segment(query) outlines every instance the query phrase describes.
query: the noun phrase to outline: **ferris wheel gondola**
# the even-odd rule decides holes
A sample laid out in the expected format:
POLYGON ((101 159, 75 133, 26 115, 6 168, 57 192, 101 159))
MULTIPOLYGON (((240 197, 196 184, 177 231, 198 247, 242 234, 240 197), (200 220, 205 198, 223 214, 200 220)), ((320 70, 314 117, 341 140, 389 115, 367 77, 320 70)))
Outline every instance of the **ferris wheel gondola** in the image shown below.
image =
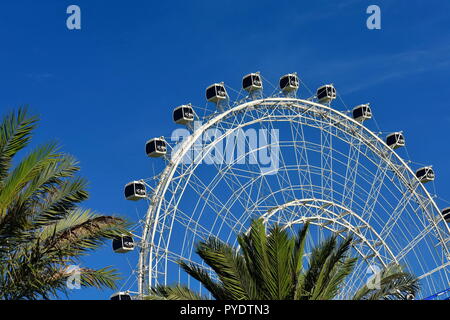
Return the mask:
POLYGON ((372 118, 372 112, 369 104, 363 104, 365 105, 360 105, 354 108, 352 112, 352 115, 355 120, 361 122, 368 120, 372 118))
POLYGON ((255 73, 252 73, 247 75, 243 77, 242 84, 243 89, 249 92, 260 90, 263 88, 261 76, 260 76, 259 72, 255 73))
POLYGON ((183 105, 174 109, 173 114, 173 119, 176 124, 180 124, 185 125, 194 121, 194 118, 195 114, 193 109, 191 105, 183 105))
POLYGON ((125 186, 124 190, 125 198, 128 200, 136 201, 138 200, 145 199, 147 196, 145 184, 141 181, 132 181, 125 186))
POLYGON ((300 86, 298 77, 296 73, 292 73, 284 75, 280 78, 279 82, 279 86, 283 93, 295 92, 299 89, 299 85, 300 86))

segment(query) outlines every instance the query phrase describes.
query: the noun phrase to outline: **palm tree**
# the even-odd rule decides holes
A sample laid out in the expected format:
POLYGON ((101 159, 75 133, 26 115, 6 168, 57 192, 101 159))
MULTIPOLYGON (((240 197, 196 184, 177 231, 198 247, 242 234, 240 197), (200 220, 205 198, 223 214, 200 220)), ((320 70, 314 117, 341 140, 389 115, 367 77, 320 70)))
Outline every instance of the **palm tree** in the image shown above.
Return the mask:
POLYGON ((0 299, 47 299, 68 293, 67 280, 79 274, 81 286, 104 288, 114 288, 118 276, 117 271, 109 267, 99 269, 83 268, 77 269, 70 266, 80 264, 80 257, 97 248, 106 241, 127 232, 128 223, 122 218, 97 214, 79 207, 80 203, 88 198, 85 180, 76 176, 79 169, 77 162, 72 156, 60 152, 58 146, 53 143, 45 144, 18 158, 18 153, 28 145, 38 120, 35 116, 29 116, 26 108, 21 108, 16 112, 12 112, 4 117, 0 125, 0 299))
MULTIPOLYGON (((276 225, 267 233, 262 219, 254 220, 248 233, 238 235, 239 251, 215 238, 210 238, 197 244, 196 252, 216 275, 218 280, 213 279, 208 270, 195 264, 179 261, 179 265, 191 276, 202 284, 211 294, 214 299, 222 300, 326 300, 335 298, 343 287, 347 276, 351 274, 357 260, 348 256, 352 238, 348 237, 339 243, 334 235, 312 250, 307 267, 303 264, 305 241, 309 228, 309 224, 305 224, 295 237, 290 237, 287 231, 276 225)), ((392 265, 381 272, 379 286, 365 285, 355 294, 354 299, 404 299, 409 295, 415 295, 419 289, 418 282, 412 275, 401 271, 400 267, 392 265)), ((146 299, 177 299, 184 300, 207 299, 181 285, 174 286, 159 286, 150 289, 150 294, 146 299)))

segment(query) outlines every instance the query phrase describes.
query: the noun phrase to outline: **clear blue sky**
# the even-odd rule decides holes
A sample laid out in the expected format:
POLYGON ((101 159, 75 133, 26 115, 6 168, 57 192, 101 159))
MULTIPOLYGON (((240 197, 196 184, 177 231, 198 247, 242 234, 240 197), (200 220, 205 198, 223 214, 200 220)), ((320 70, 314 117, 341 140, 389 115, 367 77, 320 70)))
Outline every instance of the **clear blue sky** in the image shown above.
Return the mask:
MULTIPOLYGON (((446 0, 414 1, 393 0, 293 1, 135 1, 65 0, 30 1, 16 0, 0 2, 0 113, 26 103, 42 119, 34 143, 56 139, 81 162, 83 176, 90 180, 91 198, 84 205, 102 213, 119 213, 136 220, 136 210, 143 214, 144 207, 132 206, 123 199, 123 185, 130 180, 153 176, 155 170, 144 154, 144 143, 150 137, 170 134, 175 127, 171 120, 172 107, 188 102, 204 106, 204 90, 211 82, 225 81, 230 87, 239 88, 243 74, 260 70, 265 77, 275 83, 281 74, 296 71, 311 89, 325 83, 333 82, 348 106, 371 102, 376 119, 383 131, 403 130, 407 136, 409 154, 414 161, 433 164, 437 173, 436 188, 441 198, 450 199, 449 137, 450 115, 448 97, 450 82, 450 2, 446 0), (72 4, 80 5, 82 12, 82 31, 69 31, 66 27, 66 8, 72 4), (366 29, 366 7, 371 4, 380 5, 382 12, 382 30, 366 29)), ((127 278, 136 262, 134 256, 114 255, 109 246, 84 261, 89 266, 116 265, 127 278)), ((74 293, 71 298, 100 299, 109 297, 110 291, 83 290, 74 293)))

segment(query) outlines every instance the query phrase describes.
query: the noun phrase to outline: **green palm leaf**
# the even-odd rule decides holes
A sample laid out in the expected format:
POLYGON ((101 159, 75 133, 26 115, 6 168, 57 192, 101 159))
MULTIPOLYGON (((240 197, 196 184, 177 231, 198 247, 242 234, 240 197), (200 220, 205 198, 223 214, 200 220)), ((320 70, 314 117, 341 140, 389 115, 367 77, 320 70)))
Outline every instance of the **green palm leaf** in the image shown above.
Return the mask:
POLYGON ((225 289, 233 300, 241 300, 248 299, 249 295, 249 288, 245 287, 243 280, 247 273, 244 266, 245 266, 242 256, 238 255, 236 251, 229 246, 214 238, 211 238, 203 242, 200 242, 197 246, 197 253, 217 274, 225 289))
POLYGON ((176 285, 174 286, 157 286, 156 288, 152 288, 150 294, 144 298, 147 300, 207 300, 207 298, 203 297, 184 286, 176 285))
MULTIPOLYGON (((67 292, 67 280, 74 274, 69 271, 70 266, 79 264, 81 257, 91 251, 96 249, 106 241, 127 233, 129 223, 122 218, 97 214, 78 208, 79 204, 88 197, 86 180, 75 176, 79 170, 76 160, 71 156, 60 152, 57 144, 49 143, 34 149, 13 167, 13 157, 28 144, 37 119, 28 115, 25 109, 19 109, 18 113, 11 113, 0 123, 0 299, 48 299, 67 292)), ((118 278, 117 271, 109 267, 97 269, 83 267, 79 269, 81 286, 101 288, 115 288, 115 283, 118 278)))
POLYGON ((180 261, 179 264, 183 270, 196 280, 202 283, 203 286, 212 294, 215 299, 220 300, 227 300, 233 298, 228 295, 228 293, 223 286, 223 284, 213 280, 206 269, 200 267, 192 263, 187 263, 183 261, 180 261))
POLYGON ((31 138, 31 133, 36 126, 37 118, 28 116, 27 108, 21 108, 16 112, 12 112, 5 116, 0 124, 0 181, 3 181, 11 166, 12 158, 21 150, 27 146, 31 138))

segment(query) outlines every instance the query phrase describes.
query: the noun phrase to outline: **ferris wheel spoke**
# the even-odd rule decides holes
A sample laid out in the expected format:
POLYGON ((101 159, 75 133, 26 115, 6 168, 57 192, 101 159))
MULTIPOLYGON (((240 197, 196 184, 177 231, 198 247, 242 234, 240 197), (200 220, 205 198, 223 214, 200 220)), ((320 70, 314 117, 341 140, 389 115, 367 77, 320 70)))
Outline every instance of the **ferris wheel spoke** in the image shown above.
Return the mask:
MULTIPOLYGON (((161 226, 161 231, 159 231, 160 236, 157 240, 157 246, 163 246, 168 248, 173 228, 175 222, 185 226, 186 230, 190 229, 190 236, 198 235, 199 237, 204 238, 208 236, 207 229, 205 233, 198 229, 198 223, 193 223, 192 217, 183 212, 179 207, 179 202, 186 188, 179 188, 184 178, 186 180, 187 175, 181 175, 182 179, 173 179, 177 182, 175 188, 169 188, 172 193, 172 198, 168 201, 163 201, 162 204, 163 207, 162 214, 156 223, 161 226), (166 223, 166 218, 169 218, 167 224, 166 223), (174 199, 178 193, 178 198, 174 199), (191 228, 194 224, 195 228, 191 228)), ((187 239, 187 234, 185 234, 183 241, 183 248, 185 247, 187 239)), ((167 269, 167 258, 164 262, 167 269)), ((158 263, 156 258, 154 263, 158 263)), ((194 247, 192 242, 191 247, 194 247)))
POLYGON ((388 237, 393 228, 396 226, 398 221, 400 217, 405 211, 414 196, 414 192, 408 192, 405 190, 401 198, 398 202, 397 205, 391 214, 385 225, 385 227, 381 230, 380 235, 384 237, 388 237))
POLYGON ((403 258, 407 256, 409 252, 417 246, 432 230, 431 228, 424 228, 418 235, 409 242, 407 246, 402 249, 397 255, 396 257, 397 261, 401 261, 403 258))
POLYGON ((450 261, 447 262, 419 276, 418 275, 418 279, 423 279, 431 276, 431 275, 444 269, 447 269, 450 265, 450 261))
POLYGON ((211 230, 209 230, 202 225, 197 221, 193 219, 192 215, 190 215, 184 212, 179 208, 175 208, 173 213, 172 213, 175 217, 176 221, 186 228, 192 235, 197 237, 200 239, 206 239, 211 236, 211 230))
POLYGON ((377 203, 384 180, 387 173, 388 167, 387 163, 382 160, 377 168, 377 170, 374 176, 373 181, 371 185, 370 190, 365 201, 363 210, 361 214, 366 220, 370 221, 374 212, 375 207, 377 203))
MULTIPOLYGON (((229 189, 232 194, 225 203, 222 210, 223 211, 233 207, 238 202, 244 210, 246 216, 250 217, 248 210, 249 206, 255 202, 252 199, 251 193, 253 188, 253 184, 248 182, 244 184, 239 180, 239 177, 247 178, 252 177, 249 181, 253 181, 259 177, 260 177, 261 173, 256 171, 253 171, 249 168, 248 170, 242 169, 237 169, 234 167, 235 163, 239 161, 239 157, 234 162, 222 167, 218 168, 218 172, 219 172, 213 180, 219 181, 221 177, 225 182, 229 189), (249 190, 248 188, 252 188, 249 190)), ((241 227, 245 222, 246 221, 241 221, 241 227)))
MULTIPOLYGON (((288 122, 290 128, 291 136, 287 142, 288 146, 285 147, 291 149, 293 148, 296 162, 297 168, 299 164, 299 158, 305 161, 307 170, 306 174, 298 169, 299 184, 303 184, 304 180, 301 176, 308 178, 309 172, 309 168, 308 159, 306 153, 308 151, 304 150, 306 154, 298 153, 298 149, 297 145, 299 141, 299 134, 301 134, 297 128, 303 126, 295 126, 295 130, 293 130, 293 126, 294 122, 292 120, 288 122)), ((285 162, 284 152, 280 152, 281 160, 281 166, 283 169, 283 175, 285 182, 291 187, 291 191, 290 200, 298 198, 296 194, 292 187, 294 184, 291 180, 288 170, 288 165, 286 161, 285 162)), ((296 118, 297 110, 290 108, 286 108, 285 110, 287 113, 289 118, 292 119, 296 118)), ((299 144, 304 143, 304 139, 301 139, 299 144)), ((274 130, 273 124, 271 124, 271 129, 274 130)), ((306 185, 311 185, 311 183, 307 183, 306 185)), ((302 194, 304 195, 304 190, 302 190, 302 194)))
POLYGON ((344 189, 342 197, 342 204, 348 208, 352 209, 353 204, 353 200, 355 192, 357 173, 359 165, 359 161, 360 149, 361 143, 352 135, 349 145, 349 153, 347 159, 346 171, 345 176, 344 189))
POLYGON ((326 200, 333 200, 333 141, 331 131, 333 126, 332 121, 331 115, 324 111, 323 115, 323 119, 320 123, 322 127, 320 131, 321 139, 321 172, 322 198, 326 200))
MULTIPOLYGON (((242 198, 238 195, 251 188, 250 193, 246 192, 244 196, 246 199, 246 203, 242 206, 244 209, 244 218, 242 222, 243 223, 248 220, 249 217, 260 208, 260 205, 252 200, 252 195, 257 199, 261 199, 263 194, 267 195, 268 198, 275 193, 271 188, 271 184, 265 180, 265 175, 260 172, 255 176, 244 185, 241 184, 232 194, 229 198, 229 200, 225 203, 224 208, 228 208, 233 206, 239 198, 242 198), (255 189, 256 194, 252 194, 253 189, 255 189), (254 187, 259 180, 256 188, 254 187)), ((224 176, 227 177, 228 170, 224 170, 224 176)))
POLYGON ((305 186, 301 191, 304 198, 314 198, 314 192, 312 188, 312 181, 308 156, 308 150, 306 146, 305 135, 304 136, 303 124, 296 121, 290 121, 291 136, 293 137, 294 145, 294 153, 298 170, 297 170, 299 182, 300 185, 305 186))
POLYGON ((187 257, 164 247, 153 246, 154 251, 156 257, 161 258, 161 260, 165 260, 166 259, 171 262, 178 264, 179 261, 183 261, 197 266, 203 268, 207 269, 207 267, 205 267, 203 263, 200 263, 187 257))
MULTIPOLYGON (((213 232, 218 221, 221 217, 221 229, 225 225, 232 230, 239 226, 238 219, 230 212, 229 207, 226 206, 219 200, 213 195, 211 196, 212 192, 214 188, 205 187, 201 180, 194 175, 194 177, 192 185, 195 192, 200 196, 194 209, 194 213, 195 212, 199 211, 198 215, 195 219, 200 220, 205 213, 205 208, 208 207, 215 213, 214 218, 212 225, 208 231, 208 237, 212 236, 216 236, 213 232), (203 205, 200 205, 200 200, 204 200, 203 205), (195 182, 195 180, 199 181, 197 185, 195 182), (202 208, 198 211, 197 208, 202 208), (230 221, 230 215, 232 218, 230 221), (209 198, 211 197, 215 200, 209 198), (228 210, 223 210, 225 208, 228 210)), ((192 242, 190 242, 186 234, 183 244, 183 251, 186 246, 188 249, 188 256, 192 256, 193 247, 192 242)))
MULTIPOLYGON (((232 183, 239 180, 230 179, 230 177, 236 178, 234 174, 230 174, 229 170, 233 167, 229 165, 227 170, 222 170, 220 175, 216 175, 213 181, 219 181, 219 178, 223 178, 229 188, 233 193, 231 197, 229 197, 226 203, 222 204, 222 208, 218 211, 216 219, 221 216, 227 215, 226 211, 227 212, 231 212, 229 208, 232 208, 236 202, 240 203, 242 207, 247 208, 251 201, 251 197, 247 192, 247 186, 243 185, 239 182, 237 183, 237 187, 230 186, 230 181, 232 185, 232 183)), ((234 226, 240 230, 241 230, 246 220, 238 222, 240 223, 234 226)), ((214 185, 214 187, 207 187, 213 189, 217 186, 214 185)), ((199 181, 202 180, 198 178, 199 181)))
POLYGON ((203 200, 204 202, 204 206, 208 206, 216 215, 220 215, 221 213, 225 211, 225 215, 223 215, 223 219, 228 221, 228 225, 231 226, 239 225, 239 219, 231 212, 229 208, 225 206, 223 202, 213 193, 214 187, 210 188, 203 183, 194 173, 192 176, 195 179, 192 179, 192 186, 196 187, 191 189, 196 192, 199 197, 198 201, 203 200))
POLYGON ((420 212, 424 218, 423 223, 428 224, 424 221, 426 220, 433 230, 437 240, 439 244, 443 249, 443 253, 450 259, 450 250, 446 244, 450 238, 449 239, 449 233, 445 232, 450 230, 448 224, 444 220, 445 228, 439 227, 438 223, 443 221, 442 215, 437 211, 438 219, 437 221, 436 217, 436 213, 434 209, 433 202, 431 198, 427 197, 420 193, 417 193, 416 201, 420 208, 421 212, 420 212))
MULTIPOLYGON (((273 121, 264 121, 260 126, 265 129, 268 135, 264 134, 260 135, 261 140, 259 144, 268 145, 266 146, 273 145, 274 138, 277 145, 278 152, 274 154, 275 158, 272 158, 271 162, 275 161, 277 164, 278 170, 275 175, 278 183, 279 188, 283 188, 283 186, 291 186, 290 176, 281 168, 286 168, 286 164, 285 159, 283 155, 283 148, 281 144, 280 138, 276 132, 279 132, 274 127, 273 121), (270 136, 272 143, 268 141, 269 137, 270 136)), ((291 199, 295 198, 295 194, 292 190, 285 190, 287 191, 282 193, 283 202, 287 202, 291 199)), ((268 115, 268 119, 272 119, 273 115, 277 110, 275 107, 272 112, 268 115)), ((267 176, 263 178, 267 180, 267 176)))
MULTIPOLYGON (((254 166, 253 170, 246 161, 247 158, 257 163, 256 155, 255 155, 258 150, 250 150, 250 151, 242 154, 238 157, 234 158, 232 163, 214 164, 220 174, 226 181, 228 186, 231 191, 235 190, 237 186, 239 192, 233 192, 233 196, 229 200, 238 200, 246 208, 251 200, 251 198, 247 192, 239 178, 253 178, 262 172, 260 166, 254 166), (242 166, 248 169, 244 169, 236 168, 235 166, 242 166)), ((231 150, 237 150, 238 138, 245 138, 238 143, 250 144, 249 137, 243 133, 242 135, 233 140, 235 145, 231 144, 231 150)), ((229 147, 228 143, 226 147, 229 147)))
MULTIPOLYGON (((204 213, 206 206, 211 210, 217 214, 223 206, 223 203, 212 193, 213 187, 212 189, 205 186, 194 174, 191 179, 190 190, 194 191, 199 197, 197 202, 194 208, 195 213, 200 206, 201 208, 199 215, 196 219, 198 220, 204 213), (204 202, 202 206, 200 204, 200 200, 203 200, 204 202)), ((230 212, 226 212, 223 216, 223 222, 225 223, 230 227, 234 226, 238 221, 236 217, 230 212)), ((191 217, 194 215, 191 213, 191 217)), ((209 230, 210 235, 211 230, 209 230)))

